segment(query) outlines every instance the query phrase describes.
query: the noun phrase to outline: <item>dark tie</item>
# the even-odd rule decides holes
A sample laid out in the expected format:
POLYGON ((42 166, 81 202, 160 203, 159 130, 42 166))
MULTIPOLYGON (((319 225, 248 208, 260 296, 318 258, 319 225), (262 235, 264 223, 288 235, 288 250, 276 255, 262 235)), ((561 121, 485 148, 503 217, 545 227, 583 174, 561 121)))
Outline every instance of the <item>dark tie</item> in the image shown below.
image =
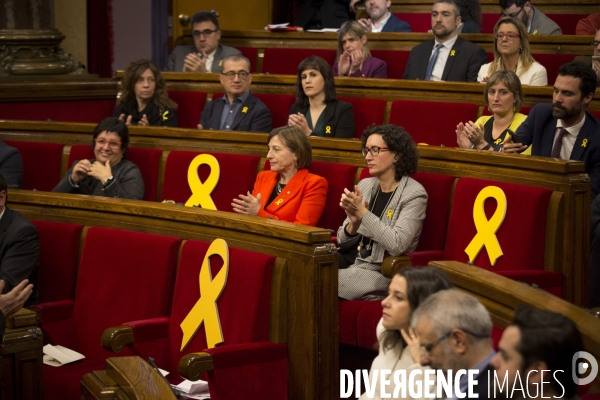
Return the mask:
POLYGON ((562 149, 563 140, 564 136, 568 134, 567 130, 563 128, 562 127, 557 138, 554 144, 551 155, 552 158, 560 158, 561 149, 562 149))
POLYGON ((435 50, 429 61, 426 72, 425 79, 425 80, 429 80, 431 79, 432 71, 438 57, 440 48, 444 45, 442 44, 438 44, 435 46, 435 50))

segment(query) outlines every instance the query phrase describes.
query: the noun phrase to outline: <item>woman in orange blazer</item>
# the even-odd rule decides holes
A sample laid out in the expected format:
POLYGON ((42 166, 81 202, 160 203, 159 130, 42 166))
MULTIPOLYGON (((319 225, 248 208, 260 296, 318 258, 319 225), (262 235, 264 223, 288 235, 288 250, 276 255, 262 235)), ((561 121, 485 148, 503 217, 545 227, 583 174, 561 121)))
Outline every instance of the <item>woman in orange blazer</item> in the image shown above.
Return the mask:
POLYGON ((301 129, 295 126, 286 126, 272 130, 268 138, 268 153, 267 158, 270 164, 271 171, 263 171, 258 174, 252 194, 239 195, 239 199, 233 199, 232 206, 235 212, 286 221, 304 225, 315 226, 318 222, 324 210, 327 195, 328 185, 327 181, 322 177, 309 173, 307 169, 312 160, 311 147, 308 139, 301 129))

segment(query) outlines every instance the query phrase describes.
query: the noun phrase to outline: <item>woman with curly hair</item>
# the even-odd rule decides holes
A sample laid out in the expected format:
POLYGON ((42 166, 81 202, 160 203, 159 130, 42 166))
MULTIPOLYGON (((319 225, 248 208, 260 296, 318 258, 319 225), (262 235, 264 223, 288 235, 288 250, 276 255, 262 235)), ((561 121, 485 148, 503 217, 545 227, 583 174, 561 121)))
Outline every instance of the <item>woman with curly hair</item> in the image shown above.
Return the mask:
POLYGON ((374 177, 361 180, 352 192, 346 189, 342 195, 340 205, 348 216, 337 232, 337 240, 340 247, 340 266, 351 264, 348 268, 340 269, 338 294, 340 298, 351 300, 360 299, 371 300, 384 298, 391 280, 381 274, 381 264, 386 256, 398 256, 415 250, 421 233, 427 202, 427 194, 423 186, 408 176, 417 172, 418 156, 416 147, 409 134, 402 128, 395 125, 372 126, 365 130, 362 139, 362 153, 365 158, 369 173, 374 177))
POLYGON ((125 71, 122 83, 123 91, 113 116, 122 120, 128 125, 178 127, 178 121, 176 109, 177 105, 169 99, 162 74, 155 64, 150 60, 142 59, 131 63, 125 71))
POLYGON ((481 33, 482 15, 481 10, 481 6, 479 0, 458 0, 457 4, 460 8, 460 13, 462 21, 458 28, 458 33, 481 33))

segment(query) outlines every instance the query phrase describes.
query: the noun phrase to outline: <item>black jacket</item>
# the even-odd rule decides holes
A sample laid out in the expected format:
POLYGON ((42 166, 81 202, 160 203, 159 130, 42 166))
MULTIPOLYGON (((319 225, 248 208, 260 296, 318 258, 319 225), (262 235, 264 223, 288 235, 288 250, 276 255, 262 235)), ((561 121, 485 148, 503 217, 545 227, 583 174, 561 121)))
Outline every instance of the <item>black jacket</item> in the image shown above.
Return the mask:
MULTIPOLYGON (((324 128, 325 130, 324 137, 348 138, 352 138, 354 134, 355 124, 352 104, 343 101, 335 100, 335 101, 327 104, 324 112, 324 128)), ((295 114, 299 112, 304 115, 308 112, 308 107, 300 107, 296 102, 291 108, 289 114, 295 114)), ((316 124, 315 120, 312 125, 316 124)))

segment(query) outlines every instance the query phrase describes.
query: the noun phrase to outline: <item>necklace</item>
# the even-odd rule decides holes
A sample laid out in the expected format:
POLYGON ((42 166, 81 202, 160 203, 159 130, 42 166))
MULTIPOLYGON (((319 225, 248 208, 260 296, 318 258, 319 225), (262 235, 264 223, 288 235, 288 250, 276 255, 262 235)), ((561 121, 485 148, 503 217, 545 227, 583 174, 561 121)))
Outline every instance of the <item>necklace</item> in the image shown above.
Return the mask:
POLYGON ((276 186, 276 193, 279 195, 285 186, 285 184, 282 184, 278 182, 276 186))

